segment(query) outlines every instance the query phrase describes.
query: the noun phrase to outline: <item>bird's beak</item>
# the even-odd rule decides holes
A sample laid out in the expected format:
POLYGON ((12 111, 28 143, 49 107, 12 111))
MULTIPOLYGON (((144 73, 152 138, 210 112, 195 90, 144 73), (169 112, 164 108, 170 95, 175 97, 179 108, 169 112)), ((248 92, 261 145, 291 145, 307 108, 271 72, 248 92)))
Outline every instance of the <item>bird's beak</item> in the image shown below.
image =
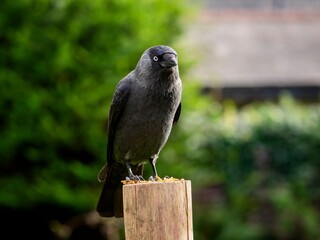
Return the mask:
POLYGON ((177 58, 176 54, 172 53, 166 53, 163 55, 163 59, 160 64, 160 65, 165 68, 170 68, 174 66, 178 65, 177 58))

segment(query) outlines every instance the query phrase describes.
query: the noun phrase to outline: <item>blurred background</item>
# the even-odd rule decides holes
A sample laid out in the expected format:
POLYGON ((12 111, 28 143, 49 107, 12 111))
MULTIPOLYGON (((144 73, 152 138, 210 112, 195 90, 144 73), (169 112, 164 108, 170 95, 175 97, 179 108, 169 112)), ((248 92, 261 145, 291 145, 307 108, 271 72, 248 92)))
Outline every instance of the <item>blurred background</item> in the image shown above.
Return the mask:
MULTIPOLYGON (((150 46, 161 44, 169 45, 178 51, 183 90, 182 114, 159 158, 157 166, 159 174, 192 180, 194 238, 198 240, 215 239, 224 240, 259 239, 317 239, 320 235, 320 89, 320 0, 205 0, 201 1, 169 0, 41 0, 2 0, 0 20, 0 188, 1 234, 12 239, 26 238, 54 240, 73 239, 103 239, 124 240, 123 219, 101 219, 94 211, 102 186, 97 180, 97 173, 105 162, 108 109, 117 82, 134 68, 143 51, 150 46)), ((145 176, 152 174, 148 164, 145 168, 145 176)))

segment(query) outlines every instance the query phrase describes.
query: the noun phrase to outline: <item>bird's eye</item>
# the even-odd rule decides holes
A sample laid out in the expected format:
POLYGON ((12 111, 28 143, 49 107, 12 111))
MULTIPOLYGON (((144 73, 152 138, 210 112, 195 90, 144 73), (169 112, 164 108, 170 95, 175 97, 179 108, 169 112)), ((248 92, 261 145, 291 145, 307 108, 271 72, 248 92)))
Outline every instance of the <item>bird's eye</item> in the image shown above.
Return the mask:
POLYGON ((156 56, 154 56, 153 59, 154 61, 158 61, 158 57, 156 56))

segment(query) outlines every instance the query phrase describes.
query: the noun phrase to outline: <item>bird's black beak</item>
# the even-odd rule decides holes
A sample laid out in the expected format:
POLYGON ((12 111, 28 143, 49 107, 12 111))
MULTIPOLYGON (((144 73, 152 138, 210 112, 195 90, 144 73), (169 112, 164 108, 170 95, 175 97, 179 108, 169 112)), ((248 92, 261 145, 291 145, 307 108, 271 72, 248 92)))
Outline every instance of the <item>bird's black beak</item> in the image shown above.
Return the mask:
POLYGON ((172 53, 165 53, 164 55, 163 53, 163 58, 161 62, 160 63, 161 66, 165 68, 170 68, 174 66, 178 65, 177 58, 176 54, 172 53))

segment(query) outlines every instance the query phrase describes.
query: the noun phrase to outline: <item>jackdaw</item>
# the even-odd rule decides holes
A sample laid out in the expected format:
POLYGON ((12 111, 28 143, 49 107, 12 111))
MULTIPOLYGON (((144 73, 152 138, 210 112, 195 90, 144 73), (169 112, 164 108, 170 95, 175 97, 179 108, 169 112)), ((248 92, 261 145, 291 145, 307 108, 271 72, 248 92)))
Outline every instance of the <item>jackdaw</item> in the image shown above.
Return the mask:
POLYGON ((182 85, 178 69, 178 59, 176 51, 168 46, 159 45, 148 48, 142 55, 135 68, 118 83, 114 94, 109 112, 108 127, 107 158, 106 164, 101 169, 98 176, 99 181, 105 181, 97 205, 97 212, 103 217, 123 217, 123 209, 122 186, 121 180, 125 179, 138 180, 142 180, 143 165, 148 162, 151 164, 153 172, 153 178, 157 179, 156 161, 160 152, 166 143, 170 134, 173 125, 178 121, 181 110, 181 101, 182 85))

